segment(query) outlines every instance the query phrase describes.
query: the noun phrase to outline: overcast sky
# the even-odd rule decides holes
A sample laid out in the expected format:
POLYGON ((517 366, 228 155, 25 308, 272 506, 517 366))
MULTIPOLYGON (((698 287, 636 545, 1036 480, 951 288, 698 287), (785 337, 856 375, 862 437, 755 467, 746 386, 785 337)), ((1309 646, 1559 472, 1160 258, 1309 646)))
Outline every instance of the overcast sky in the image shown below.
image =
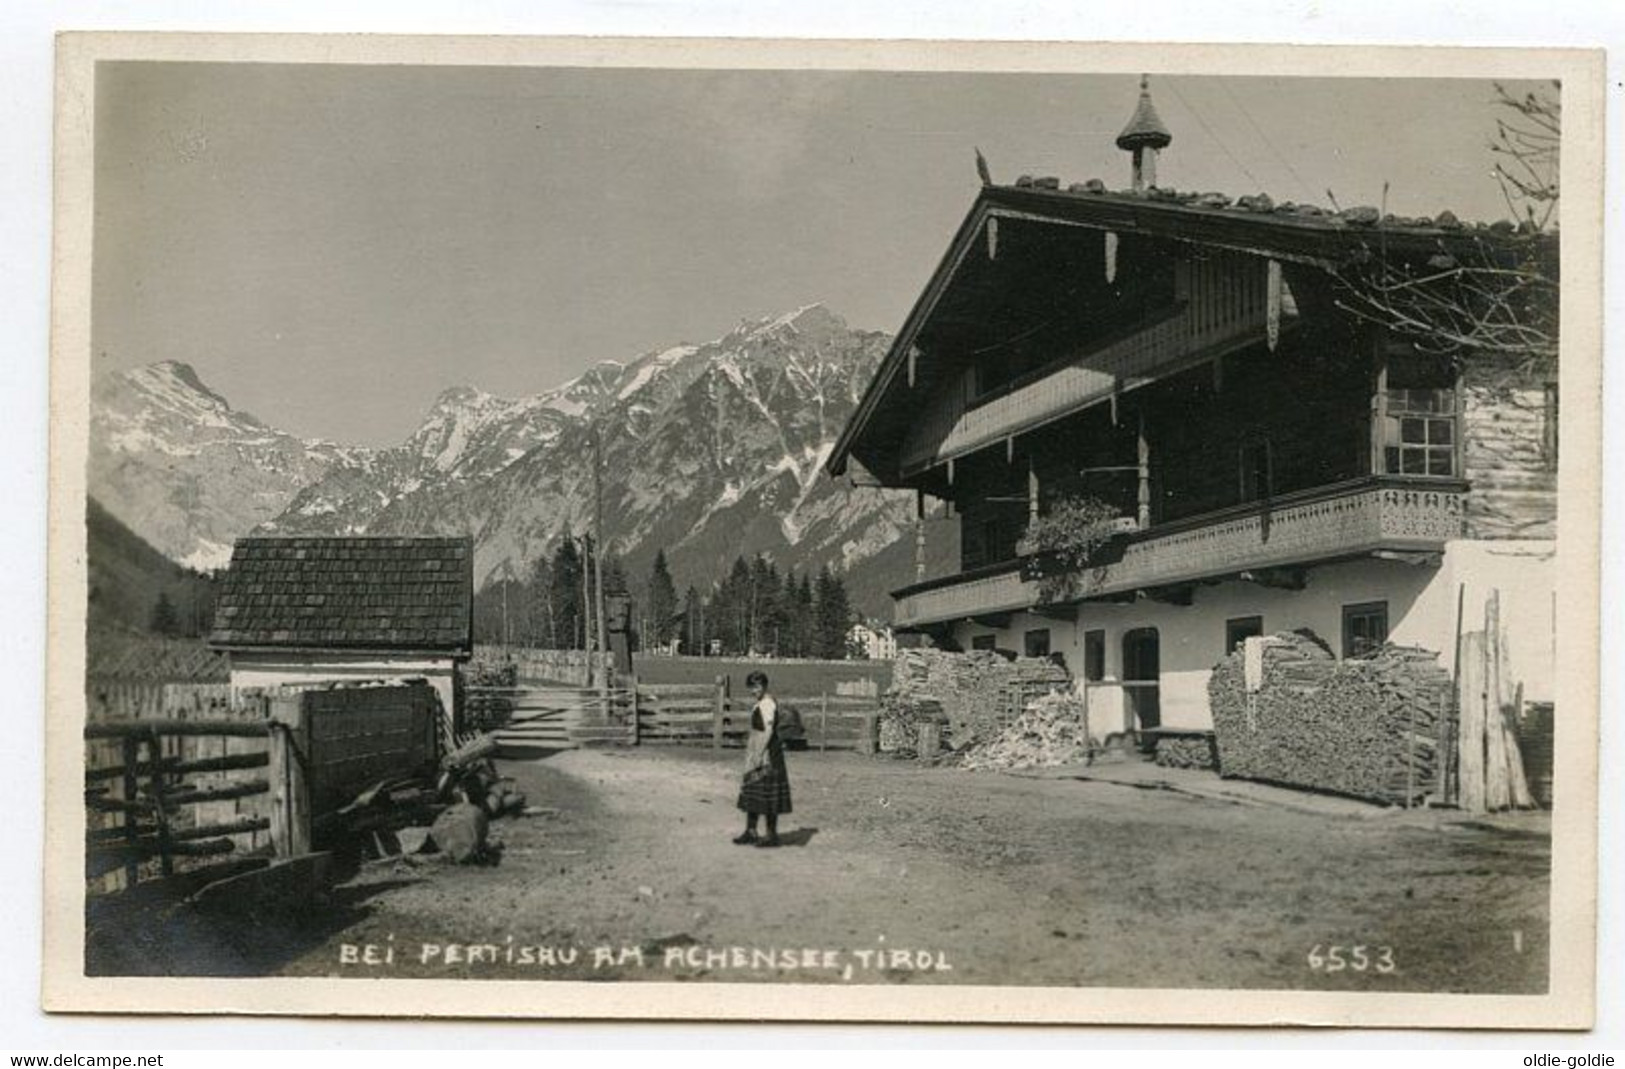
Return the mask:
MULTIPOLYGON (((595 362, 719 336, 738 323, 820 300, 860 328, 897 329, 978 190, 972 147, 980 146, 1001 183, 1026 173, 1128 185, 1128 158, 1111 143, 1137 103, 1135 76, 839 73, 104 63, 98 73, 93 333, 97 371, 178 358, 237 406, 292 432, 375 446, 400 442, 444 388, 463 383, 513 397, 554 386, 595 362)), ((1343 206, 1379 203, 1387 180, 1389 211, 1493 219, 1508 214, 1490 174, 1494 86, 1480 81, 1152 77, 1153 98, 1174 139, 1157 168, 1161 185, 1325 203, 1328 187, 1343 206)))

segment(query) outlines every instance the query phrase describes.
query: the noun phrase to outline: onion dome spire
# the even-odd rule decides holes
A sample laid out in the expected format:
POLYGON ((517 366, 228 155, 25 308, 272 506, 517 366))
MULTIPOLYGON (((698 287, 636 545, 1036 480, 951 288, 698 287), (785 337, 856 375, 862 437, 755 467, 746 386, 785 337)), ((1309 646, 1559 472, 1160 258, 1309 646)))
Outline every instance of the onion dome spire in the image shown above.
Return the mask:
POLYGON ((1133 187, 1137 192, 1155 184, 1155 163, 1158 152, 1170 144, 1173 137, 1160 118, 1151 99, 1148 75, 1141 74, 1140 95, 1135 112, 1116 140, 1117 147, 1133 154, 1133 187))

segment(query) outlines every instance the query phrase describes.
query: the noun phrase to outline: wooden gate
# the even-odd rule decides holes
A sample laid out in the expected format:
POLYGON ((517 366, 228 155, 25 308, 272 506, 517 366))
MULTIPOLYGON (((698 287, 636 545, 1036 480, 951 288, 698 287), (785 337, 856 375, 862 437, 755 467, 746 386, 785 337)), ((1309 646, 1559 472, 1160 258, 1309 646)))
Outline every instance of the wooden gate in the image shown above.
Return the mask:
POLYGON ((564 686, 535 686, 469 687, 465 693, 465 726, 470 734, 494 732, 502 752, 509 757, 596 745, 628 745, 637 739, 636 687, 613 687, 603 690, 564 686))

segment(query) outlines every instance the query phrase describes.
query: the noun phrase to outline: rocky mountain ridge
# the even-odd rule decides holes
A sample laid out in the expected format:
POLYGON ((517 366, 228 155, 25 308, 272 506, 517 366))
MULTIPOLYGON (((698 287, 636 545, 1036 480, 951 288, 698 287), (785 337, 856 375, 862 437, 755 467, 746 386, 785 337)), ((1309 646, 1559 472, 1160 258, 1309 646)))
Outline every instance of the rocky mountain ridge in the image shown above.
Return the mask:
POLYGON ((470 534, 476 540, 476 580, 482 584, 509 568, 524 570, 566 536, 589 533, 594 514, 593 457, 599 458, 604 536, 637 577, 662 547, 680 584, 709 582, 740 554, 765 553, 782 568, 854 570, 894 543, 913 520, 909 497, 830 480, 821 468, 890 342, 883 333, 855 330, 821 304, 772 318, 744 322, 720 339, 648 352, 628 362, 604 361, 559 387, 520 399, 501 398, 467 385, 444 390, 413 434, 398 447, 367 449, 296 438, 233 409, 186 365, 170 362, 106 376, 94 389, 90 489, 112 512, 173 559, 205 568, 224 564, 233 538, 248 533, 470 534))

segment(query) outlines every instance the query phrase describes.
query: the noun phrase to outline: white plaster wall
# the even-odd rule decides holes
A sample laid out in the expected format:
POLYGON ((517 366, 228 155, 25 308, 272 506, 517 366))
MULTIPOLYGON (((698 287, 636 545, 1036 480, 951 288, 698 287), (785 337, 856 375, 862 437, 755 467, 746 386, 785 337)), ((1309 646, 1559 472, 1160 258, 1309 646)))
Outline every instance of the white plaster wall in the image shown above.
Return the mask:
MULTIPOLYGON (((958 625, 954 636, 967 650, 976 635, 994 634, 998 647, 1021 652, 1026 630, 1049 628, 1052 651, 1062 652, 1074 677, 1083 674, 1083 632, 1104 629, 1106 680, 1121 682, 1123 634, 1135 628, 1156 627, 1160 638, 1161 716, 1163 727, 1211 729, 1206 689, 1212 667, 1223 657, 1226 619, 1262 615, 1264 633, 1304 628, 1314 631, 1341 657, 1343 606, 1362 602, 1387 601, 1391 642, 1434 649, 1446 670, 1453 670, 1457 585, 1465 583, 1464 631, 1483 628, 1484 601, 1492 589, 1500 590, 1502 619, 1509 625, 1514 679, 1523 681, 1527 699, 1549 698, 1553 671, 1551 652, 1553 569, 1550 542, 1464 542, 1450 543, 1438 568, 1372 558, 1311 568, 1305 591, 1289 591, 1238 581, 1196 588, 1190 607, 1145 600, 1130 604, 1083 604, 1076 624, 1027 613, 1016 614, 1008 628, 994 629, 968 622, 958 625)), ((1091 730, 1099 735, 1127 727, 1122 688, 1091 686, 1089 692, 1091 730)))
POLYGON ((396 682, 410 678, 423 678, 436 690, 447 724, 453 714, 455 661, 450 658, 384 658, 362 655, 323 654, 253 653, 231 652, 231 682, 234 687, 274 688, 284 686, 305 686, 335 682, 357 683, 369 680, 396 682))

